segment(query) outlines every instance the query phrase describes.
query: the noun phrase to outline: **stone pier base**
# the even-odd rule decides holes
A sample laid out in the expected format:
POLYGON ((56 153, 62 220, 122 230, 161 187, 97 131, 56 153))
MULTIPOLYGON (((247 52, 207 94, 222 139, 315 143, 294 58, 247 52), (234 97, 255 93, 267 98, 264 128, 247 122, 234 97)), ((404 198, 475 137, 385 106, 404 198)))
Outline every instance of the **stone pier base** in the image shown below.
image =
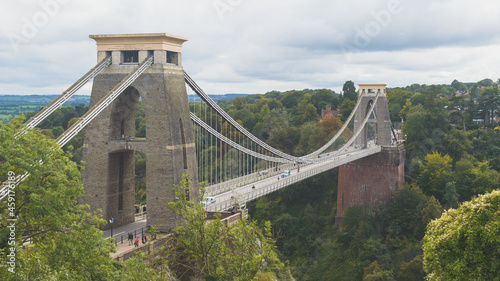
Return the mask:
POLYGON ((405 151, 404 145, 400 145, 396 147, 383 147, 380 153, 339 166, 336 225, 342 230, 343 219, 345 211, 350 207, 355 206, 375 206, 381 203, 386 202, 392 198, 394 192, 400 189, 404 183, 404 173, 405 151))

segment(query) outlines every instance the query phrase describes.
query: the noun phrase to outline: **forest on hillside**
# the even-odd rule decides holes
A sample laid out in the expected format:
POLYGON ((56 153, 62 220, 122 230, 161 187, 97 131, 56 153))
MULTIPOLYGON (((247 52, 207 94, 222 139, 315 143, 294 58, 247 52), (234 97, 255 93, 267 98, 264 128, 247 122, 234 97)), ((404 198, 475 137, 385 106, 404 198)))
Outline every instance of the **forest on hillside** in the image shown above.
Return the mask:
MULTIPOLYGON (((406 184, 389 203, 371 208, 350 208, 345 215, 343 232, 339 232, 335 225, 337 182, 337 171, 331 171, 256 201, 250 205, 251 217, 261 223, 270 220, 279 238, 277 245, 283 258, 290 260, 295 278, 302 280, 335 280, 424 280, 422 241, 427 224, 433 219, 440 217, 444 210, 458 207, 461 202, 467 201, 477 195, 487 193, 500 188, 500 127, 495 121, 499 113, 500 98, 498 84, 484 80, 469 87, 455 81, 450 85, 414 85, 403 88, 389 89, 387 93, 392 120, 402 120, 407 152, 406 165, 406 184)), ((288 91, 280 96, 285 97, 294 93, 288 91)))
MULTIPOLYGON (((477 196, 500 188, 500 127, 498 123, 500 100, 498 82, 487 79, 474 83, 462 83, 455 80, 449 85, 413 85, 402 88, 390 88, 387 93, 392 122, 401 122, 406 144, 405 184, 389 203, 370 208, 350 208, 345 215, 343 232, 338 230, 335 224, 337 185, 337 170, 332 170, 257 200, 248 205, 251 219, 263 229, 270 220, 279 256, 283 262, 288 261, 293 275, 297 280, 424 280, 422 240, 428 223, 450 208, 457 208, 460 204, 477 196)), ((346 81, 341 94, 327 89, 278 91, 240 97, 230 100, 219 100, 218 104, 249 131, 276 148, 293 155, 303 155, 315 150, 339 128, 352 110, 358 97, 353 81, 346 81), (321 111, 327 104, 339 109, 341 117, 320 120, 321 111)), ((40 132, 50 138, 55 138, 89 109, 83 104, 60 108, 39 126, 40 132)), ((145 156, 138 154, 136 158, 136 203, 145 203, 144 181, 145 156)), ((72 160, 80 164, 83 141, 83 131, 64 147, 73 154, 72 160)), ((144 109, 139 102, 136 119, 136 136, 146 136, 144 109)))

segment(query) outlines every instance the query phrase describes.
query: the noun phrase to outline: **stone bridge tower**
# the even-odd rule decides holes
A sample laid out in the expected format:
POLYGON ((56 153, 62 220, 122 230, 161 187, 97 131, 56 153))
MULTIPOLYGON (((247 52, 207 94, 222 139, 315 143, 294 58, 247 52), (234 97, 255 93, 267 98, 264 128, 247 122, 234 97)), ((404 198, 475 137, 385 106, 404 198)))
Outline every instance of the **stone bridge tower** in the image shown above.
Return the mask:
MULTIPOLYGON (((356 132, 375 101, 375 97, 378 91, 379 96, 374 109, 374 113, 368 121, 376 126, 376 144, 382 146, 382 152, 349 163, 339 167, 337 202, 337 212, 336 223, 342 229, 343 218, 345 212, 349 207, 356 206, 375 206, 391 199, 394 192, 398 190, 404 183, 404 175, 405 149, 403 144, 398 144, 393 142, 390 116, 387 101, 385 84, 359 84, 359 97, 361 101, 360 105, 355 113, 354 130, 356 132)), ((356 146, 367 147, 367 142, 368 130, 368 126, 364 127, 355 142, 356 146)))
MULTIPOLYGON (((387 146, 391 145, 392 139, 391 122, 386 93, 386 84, 359 84, 359 97, 361 100, 359 107, 355 114, 354 127, 354 132, 356 132, 361 125, 375 100, 377 93, 379 94, 378 100, 375 106, 373 113, 367 123, 375 124, 377 137, 376 142, 382 146, 387 146)), ((355 144, 364 148, 367 146, 367 140, 369 133, 368 131, 370 126, 367 124, 358 137, 355 142, 355 144)))
MULTIPOLYGON (((113 63, 94 78, 90 106, 94 105, 129 74, 134 71, 143 60, 150 56, 154 56, 154 63, 141 75, 86 127, 83 149, 83 159, 86 163, 82 176, 85 192, 80 201, 91 206, 91 211, 102 209, 104 219, 114 218, 114 227, 134 222, 135 206, 135 165, 134 156, 136 151, 146 154, 146 189, 148 226, 155 225, 163 232, 170 231, 175 225, 174 217, 168 210, 166 204, 176 199, 172 185, 180 183, 184 172, 188 175, 194 186, 197 186, 197 170, 194 139, 182 64, 181 48, 187 38, 161 33, 152 34, 93 35, 89 36, 96 41, 98 61, 110 56, 113 63), (145 113, 146 131, 146 138, 135 138, 135 121, 137 105, 141 99, 145 113)), ((190 195, 197 202, 198 195, 193 188, 190 195)))

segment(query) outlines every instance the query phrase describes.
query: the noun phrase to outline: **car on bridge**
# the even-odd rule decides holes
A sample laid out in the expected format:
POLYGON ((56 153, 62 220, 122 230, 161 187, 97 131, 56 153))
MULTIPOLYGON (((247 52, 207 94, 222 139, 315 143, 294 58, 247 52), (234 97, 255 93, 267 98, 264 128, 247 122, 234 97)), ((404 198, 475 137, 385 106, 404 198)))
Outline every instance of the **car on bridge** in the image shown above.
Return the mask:
POLYGON ((199 203, 202 204, 204 206, 208 206, 212 204, 216 203, 216 199, 212 197, 205 197, 207 198, 203 198, 205 199, 199 203))
POLYGON ((290 170, 284 170, 282 174, 281 173, 281 178, 284 178, 290 176, 290 170))

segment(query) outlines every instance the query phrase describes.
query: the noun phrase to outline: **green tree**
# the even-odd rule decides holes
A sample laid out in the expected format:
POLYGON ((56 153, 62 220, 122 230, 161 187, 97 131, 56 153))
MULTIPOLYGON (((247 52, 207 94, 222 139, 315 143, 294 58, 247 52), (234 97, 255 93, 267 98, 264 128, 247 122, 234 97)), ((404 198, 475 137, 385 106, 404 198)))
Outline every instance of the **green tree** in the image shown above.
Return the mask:
POLYGON ((281 150, 286 153, 293 154, 295 147, 299 141, 300 137, 301 137, 301 133, 297 127, 289 127, 285 129, 277 130, 272 132, 270 137, 267 142, 271 146, 281 150))
POLYGON ((17 218, 16 227, 18 231, 15 240, 18 255, 16 259, 18 266, 16 275, 7 272, 6 267, 0 267, 0 275, 6 280, 100 280, 111 279, 116 272, 115 262, 109 257, 109 252, 113 250, 114 246, 102 238, 102 232, 99 228, 105 221, 86 211, 88 206, 78 204, 77 199, 83 192, 78 166, 70 161, 71 155, 61 149, 53 140, 45 138, 38 130, 28 130, 27 134, 13 137, 22 125, 23 117, 13 119, 9 125, 0 124, 0 179, 3 183, 10 176, 21 175, 28 171, 31 175, 15 188, 15 196, 3 201, 0 206, 0 262, 3 266, 10 247, 7 243, 9 218, 17 218), (25 252, 19 249, 28 238, 32 241, 25 252), (6 204, 15 202, 15 208, 6 204))
POLYGON ((289 92, 285 92, 283 97, 281 100, 282 103, 285 108, 289 109, 297 106, 300 100, 303 96, 305 94, 304 92, 294 91, 287 91, 289 92))
POLYGON ((443 198, 445 192, 445 188, 446 184, 451 180, 453 176, 452 171, 452 160, 450 156, 446 155, 442 156, 439 152, 434 152, 425 156, 425 159, 420 168, 422 171, 417 180, 418 184, 423 190, 429 194, 434 196, 441 201, 443 198))
POLYGON ((494 126, 494 116, 498 114, 498 108, 500 105, 500 99, 499 90, 498 86, 494 85, 493 87, 483 88, 480 92, 478 101, 480 109, 486 113, 485 119, 485 123, 494 126))
POLYGON ((308 104, 305 109, 304 113, 302 114, 301 121, 302 124, 308 122, 317 122, 319 118, 316 107, 312 104, 308 104))
POLYGON ((458 209, 451 209, 445 212, 440 219, 431 222, 428 226, 424 239, 423 249, 424 253, 424 267, 428 275, 428 280, 497 280, 500 273, 500 225, 498 221, 498 214, 500 210, 500 191, 493 191, 492 193, 480 196, 468 202, 462 203, 458 209))
POLYGON ((461 130, 453 129, 447 134, 446 141, 443 146, 444 151, 452 157, 452 159, 457 160, 467 156, 470 151, 473 151, 473 142, 469 138, 467 132, 461 130))
POLYGON ((298 144, 294 150, 294 155, 304 155, 314 151, 324 144, 325 140, 320 138, 321 128, 315 123, 310 122, 305 124, 300 127, 300 133, 299 135, 300 139, 298 144))
POLYGON ((397 89, 392 89, 387 91, 387 96, 389 108, 390 116, 391 120, 394 122, 400 121, 401 116, 399 114, 403 108, 406 104, 407 99, 410 99, 413 94, 411 92, 396 88, 397 89))
POLYGON ((451 112, 450 116, 452 124, 460 124, 465 132, 466 130, 466 125, 470 124, 472 120, 471 108, 473 107, 474 103, 470 100, 469 95, 462 95, 458 96, 450 97, 450 106, 451 112))
POLYGON ((51 131, 47 129, 41 129, 40 132, 42 134, 49 138, 54 139, 55 139, 55 137, 51 131))
POLYGON ((416 255, 411 261, 407 262, 402 262, 399 268, 399 270, 397 274, 398 279, 396 280, 415 281, 419 281, 424 280, 425 274, 424 270, 423 269, 423 256, 421 255, 416 255))
POLYGON ((358 97, 356 89, 354 83, 350 80, 348 81, 346 81, 343 86, 343 97, 344 99, 348 99, 352 101, 356 101, 358 97))
MULTIPOLYGON (((171 267, 180 269, 179 276, 183 276, 186 272, 192 272, 195 278, 203 278, 207 280, 252 280, 262 275, 271 275, 281 279, 287 280, 291 278, 288 268, 280 262, 275 251, 274 241, 272 237, 270 224, 268 222, 263 233, 254 223, 241 221, 234 227, 225 226, 217 216, 215 220, 207 222, 205 212, 201 205, 188 200, 188 191, 191 187, 191 182, 184 176, 181 184, 174 187, 177 200, 168 204, 169 208, 177 214, 179 226, 175 228, 175 239, 166 253, 171 258, 167 261, 171 267)), ((200 190, 202 197, 204 190, 200 190)))
POLYGON ((64 133, 64 129, 60 126, 55 126, 57 127, 53 127, 52 130, 53 135, 57 138, 58 137, 63 133, 64 133))
POLYGON ((445 188, 445 193, 443 199, 445 206, 444 204, 445 209, 453 208, 457 208, 458 206, 459 199, 459 195, 456 189, 456 183, 454 182, 447 182, 445 188))
POLYGON ((246 102, 244 97, 235 97, 235 99, 233 101, 233 105, 234 109, 238 110, 242 110, 242 109, 246 108, 246 102))
POLYGON ((364 268, 363 281, 394 281, 393 273, 392 271, 384 270, 380 267, 377 261, 376 260, 369 265, 369 266, 364 268))
POLYGON ((451 87, 455 89, 457 91, 464 93, 468 91, 468 88, 463 83, 456 80, 455 80, 451 83, 451 87))
POLYGON ((69 128, 68 124, 71 119, 76 118, 78 117, 78 113, 74 111, 70 111, 65 114, 63 122, 63 127, 66 131, 67 128, 69 128))
POLYGON ((422 94, 415 94, 412 99, 403 109, 405 118, 403 126, 403 131, 406 137, 407 153, 409 159, 417 157, 423 160, 424 156, 441 147, 446 142, 446 134, 450 127, 448 119, 449 112, 447 109, 448 103, 446 98, 438 98, 439 92, 439 87, 430 87, 428 91, 422 94))
POLYGON ((146 204, 146 154, 136 151, 134 156, 135 160, 135 204, 146 204))
POLYGON ((393 202, 389 206, 390 221, 389 222, 389 229, 394 235, 417 239, 422 239, 425 226, 422 214, 422 210, 428 205, 428 199, 419 187, 415 184, 405 184, 399 192, 395 194, 393 202))
POLYGON ((334 109, 338 107, 339 103, 338 95, 333 91, 326 89, 321 89, 312 94, 311 103, 317 108, 318 112, 318 114, 321 114, 321 109, 325 109, 326 105, 330 105, 334 109))
POLYGON ((348 99, 344 99, 340 106, 340 112, 342 115, 340 118, 344 123, 350 115, 356 104, 356 101, 348 99))
POLYGON ((441 205, 437 199, 433 196, 431 196, 426 203, 424 208, 422 209, 421 214, 422 223, 424 227, 431 221, 436 218, 440 217, 441 214, 443 210, 441 205))
POLYGON ((499 172, 490 168, 488 162, 481 162, 473 157, 468 157, 460 159, 455 165, 455 173, 456 189, 462 200, 470 200, 474 195, 489 192, 500 187, 500 177, 499 172))
POLYGON ((81 103, 75 106, 75 110, 78 114, 78 116, 82 116, 87 112, 89 108, 83 103, 81 103))
POLYGON ((77 117, 75 117, 73 118, 68 121, 68 126, 67 124, 68 129, 70 127, 79 120, 77 117))

